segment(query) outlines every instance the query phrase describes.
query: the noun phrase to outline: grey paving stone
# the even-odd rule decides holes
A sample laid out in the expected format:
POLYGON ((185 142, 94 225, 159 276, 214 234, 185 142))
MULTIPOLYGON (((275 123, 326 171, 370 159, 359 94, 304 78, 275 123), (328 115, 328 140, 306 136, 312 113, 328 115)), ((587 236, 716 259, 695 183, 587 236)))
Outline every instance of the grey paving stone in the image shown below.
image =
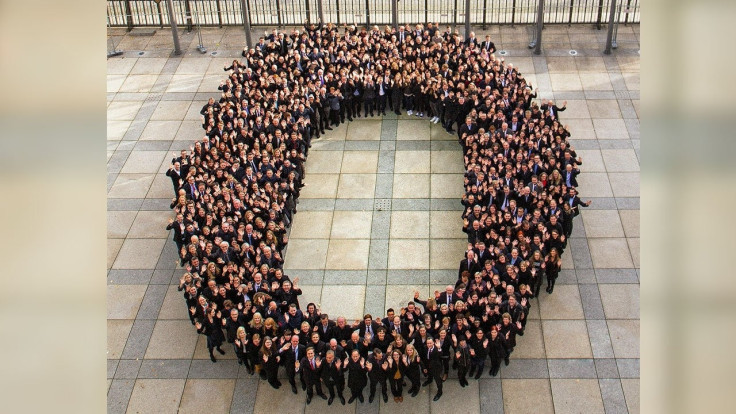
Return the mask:
POLYGON ((590 139, 578 140, 580 139, 575 139, 573 134, 573 138, 568 140, 573 146, 577 150, 593 150, 600 149, 600 146, 597 140, 590 139))
POLYGON ((596 371, 593 359, 548 359, 548 365, 550 378, 597 378, 596 371))
MULTIPOLYGON (((549 374, 547 360, 543 359, 511 359, 509 366, 502 366, 500 373, 502 379, 530 379, 549 378, 549 374)), ((523 337, 519 337, 519 340, 523 340, 523 337)))
POLYGON ((141 107, 136 115, 135 120, 149 120, 154 111, 158 104, 158 101, 154 100, 146 100, 141 107))
POLYGON ((603 284, 611 284, 620 283, 625 284, 638 283, 638 278, 635 269, 595 269, 596 278, 598 283, 603 284))
POLYGON ((582 195, 586 201, 589 199, 592 201, 591 205, 586 209, 590 210, 612 210, 616 209, 616 200, 612 197, 594 197, 588 198, 582 195))
POLYGON ((640 210, 640 197, 619 197, 615 199, 616 203, 617 209, 622 210, 640 210))
POLYGON ((337 211, 369 211, 373 210, 373 199, 335 199, 335 205, 334 209, 337 211))
POLYGON ((615 378, 619 378, 618 369, 615 359, 611 358, 604 358, 602 359, 596 359, 594 360, 596 368, 597 377, 602 379, 615 378))
POLYGON ((453 141, 431 141, 431 148, 430 146, 431 151, 457 151, 458 158, 462 157, 461 151, 460 153, 461 147, 457 142, 453 141))
POLYGON ((150 90, 151 94, 163 94, 168 87, 174 75, 170 73, 161 73, 158 77, 153 85, 150 90))
POLYGON ((384 151, 395 151, 396 149, 396 141, 380 141, 379 150, 384 151))
POLYGON ((135 119, 131 123, 122 139, 124 141, 137 141, 140 137, 147 123, 147 120, 135 119))
POLYGON ((388 119, 387 120, 385 116, 381 126, 381 141, 395 141, 397 136, 398 124, 397 120, 388 119))
POLYGON ((546 57, 540 56, 533 56, 532 59, 533 64, 534 68, 534 72, 538 75, 540 74, 544 74, 548 73, 548 67, 546 57))
POLYGON ((155 325, 155 320, 136 320, 133 325, 121 357, 124 359, 129 359, 142 358, 144 356, 155 325))
POLYGON ((250 378, 245 379, 238 379, 235 385, 233 397, 230 409, 230 412, 235 414, 248 413, 254 412, 255 403, 259 385, 259 380, 250 378))
POLYGON ((138 378, 165 379, 180 379, 187 378, 192 360, 174 359, 166 360, 148 359, 143 361, 138 372, 138 378))
POLYGON ((607 324, 605 320, 590 320, 586 322, 592 352, 594 358, 613 358, 614 356, 613 350, 607 324))
POLYGON ((107 395, 107 412, 112 414, 125 413, 132 393, 135 382, 135 380, 121 379, 113 379, 107 395))
POLYGON ((418 151, 420 150, 425 151, 429 151, 431 147, 430 141, 420 141, 409 140, 405 141, 396 141, 396 151, 418 151))
POLYGON ((150 140, 152 141, 137 141, 133 149, 137 151, 168 151, 170 147, 173 140, 154 140, 156 141, 150 140))
POLYGON ((587 242, 587 239, 575 238, 570 238, 568 244, 570 253, 572 253, 574 265, 576 269, 587 269, 592 268, 592 260, 587 242))
POLYGON ((639 100, 640 98, 640 91, 636 90, 632 90, 634 91, 629 91, 630 99, 635 100, 639 100))
POLYGON ((394 173, 395 155, 395 151, 387 151, 381 150, 379 153, 378 164, 377 169, 377 173, 394 173))
MULTIPOLYGON (((199 360, 195 359, 191 361, 191 364, 189 369, 188 378, 210 378, 215 379, 238 378, 238 370, 239 366, 236 360, 218 358, 217 363, 213 363, 208 359, 199 360)), ((234 352, 228 344, 224 349, 227 352, 234 352)))
POLYGON ((430 209, 433 211, 462 211, 463 207, 459 200, 449 198, 443 199, 438 199, 434 198, 430 200, 430 209))
POLYGON ((560 271, 558 278, 555 283, 559 285, 578 284, 575 270, 570 269, 566 269, 560 271))
POLYGON ((603 58, 606 68, 606 69, 609 73, 612 72, 620 71, 620 67, 619 66, 618 61, 615 56, 611 55, 604 55, 603 58))
MULTIPOLYGON (((575 100, 585 100, 585 95, 583 91, 559 91, 554 93, 556 101, 575 100)), ((563 119, 565 118, 564 113, 561 118, 563 119)))
POLYGON ((490 414, 503 414, 504 410, 502 386, 501 380, 497 378, 482 378, 478 380, 478 384, 480 396, 480 412, 490 414))
POLYGON ((287 269, 284 274, 288 275, 292 280, 296 277, 300 277, 299 284, 302 285, 323 285, 324 275, 325 270, 291 270, 291 271, 287 269))
POLYGON ((605 316, 598 286, 594 284, 582 284, 584 285, 579 285, 580 295, 585 316, 585 318, 589 320, 596 319, 605 319, 605 316))
POLYGON ((393 199, 392 204, 392 209, 395 211, 425 211, 429 209, 430 205, 430 199, 393 199))
POLYGON ((367 270, 367 278, 366 282, 368 286, 377 285, 385 285, 387 280, 387 270, 367 270))
POLYGON ((141 303, 136 319, 157 319, 161 307, 168 288, 166 285, 158 285, 150 284, 141 303))
POLYGON ((583 220, 581 215, 579 215, 573 219, 573 228, 572 232, 570 236, 572 238, 586 238, 586 233, 583 220))
POLYGON ((147 284, 150 282, 153 270, 125 270, 113 269, 108 272, 108 284, 123 285, 147 284))
POLYGON ((428 283, 429 279, 429 270, 425 269, 420 270, 416 269, 414 270, 392 270, 388 271, 387 282, 390 285, 398 284, 407 285, 423 285, 428 283))
POLYGON ((365 284, 367 277, 367 270, 325 270, 323 283, 326 284, 336 285, 345 284, 353 285, 358 284, 365 284))
POLYGON ((371 226, 371 238, 373 242, 376 239, 388 239, 390 234, 390 229, 391 211, 374 211, 371 226))
MULTIPOLYGON (((170 199, 151 198, 153 199, 144 199, 140 210, 147 211, 171 211, 170 205, 172 200, 170 199)), ((173 195, 173 188, 172 190, 172 197, 173 195)), ((172 212, 172 216, 174 215, 172 212)))
POLYGON ((107 176, 106 191, 109 192, 118 177, 118 172, 113 172, 115 173, 108 173, 107 176))
POLYGON ((375 270, 384 270, 388 268, 388 255, 389 243, 388 239, 373 239, 370 243, 368 269, 375 270))
POLYGON ((577 283, 580 284, 593 284, 597 283, 594 269, 576 269, 577 283))
POLYGON ((163 247, 156 266, 156 269, 177 269, 180 262, 180 256, 175 243, 171 240, 171 236, 167 236, 166 241, 163 247))
POLYGON ((629 149, 633 148, 630 140, 623 139, 621 140, 615 140, 599 139, 598 141, 601 149, 629 149))
POLYGON ((616 99, 616 97, 613 91, 587 91, 586 89, 585 94, 586 99, 592 100, 607 99, 616 99))
POLYGON ((640 378, 640 359, 616 359, 616 361, 620 377, 621 378, 640 378))
MULTIPOLYGON (((619 99, 618 103, 623 117, 625 119, 634 119, 638 118, 633 104, 630 99, 619 99)), ((630 134, 631 136, 631 131, 630 134)))
MULTIPOLYGON (((177 286, 179 282, 178 277, 174 279, 174 274, 178 271, 171 269, 158 269, 154 270, 149 283, 152 284, 162 285, 177 284, 177 286)), ((183 275, 183 270, 181 272, 183 275)))
POLYGON ((599 379, 599 384, 604 407, 606 414, 614 414, 621 413, 625 414, 629 412, 626 403, 620 379, 599 379))
POLYGON ((457 280, 457 271, 448 269, 431 269, 430 272, 430 285, 443 285, 454 284, 457 280))
POLYGON ((135 147, 137 145, 138 141, 120 141, 116 150, 123 151, 132 151, 135 147))
POLYGON ((142 360, 138 359, 139 360, 120 360, 115 374, 115 379, 136 379, 138 375, 142 360))
MULTIPOLYGON (((335 199, 300 199, 298 205, 297 209, 301 211, 329 211, 334 210, 335 204, 335 199)), ((295 217, 295 221, 299 219, 298 213, 295 217)))
POLYGON ((377 174, 376 177, 375 198, 391 198, 393 194, 393 174, 377 174))
POLYGON ((107 362, 107 378, 112 380, 113 376, 114 378, 115 372, 119 363, 119 360, 115 359, 108 359, 107 362))
MULTIPOLYGON (((377 398, 373 404, 357 404, 355 408, 355 414, 378 414, 380 411, 380 405, 377 398)), ((376 394, 380 393, 378 390, 376 394)))
POLYGON ((120 173, 127 159, 131 152, 132 151, 120 150, 116 150, 113 154, 110 159, 107 163, 107 172, 112 174, 113 173, 120 173))
POLYGON ((385 315, 385 310, 386 285, 368 285, 366 289, 364 309, 364 313, 369 313, 378 317, 377 315, 385 315))
POLYGON ((344 144, 344 150, 356 150, 360 151, 375 150, 380 150, 380 141, 346 141, 344 144))
POLYGON ((107 209, 110 211, 136 211, 140 210, 144 199, 138 198, 107 198, 107 209))
POLYGON ((182 60, 182 58, 171 58, 166 60, 166 62, 161 70, 161 73, 171 74, 175 73, 178 67, 182 60))

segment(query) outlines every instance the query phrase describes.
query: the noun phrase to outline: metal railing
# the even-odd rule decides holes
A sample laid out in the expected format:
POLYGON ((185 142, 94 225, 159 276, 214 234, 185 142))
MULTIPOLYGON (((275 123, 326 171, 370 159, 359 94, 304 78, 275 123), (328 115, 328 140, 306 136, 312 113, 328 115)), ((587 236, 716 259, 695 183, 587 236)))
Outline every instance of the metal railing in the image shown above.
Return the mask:
MULTIPOLYGON (((313 22, 317 21, 320 1, 325 21, 338 24, 373 25, 391 25, 391 0, 247 0, 251 26, 301 26, 306 18, 313 22)), ((175 22, 191 31, 194 23, 191 17, 194 13, 201 17, 200 24, 205 27, 243 26, 242 0, 173 0, 175 22)), ((472 25, 496 25, 533 24, 536 20, 538 0, 471 0, 470 15, 472 25)), ((158 0, 108 0, 107 14, 111 27, 163 27, 169 25, 167 2, 158 0)), ((413 24, 431 22, 438 22, 443 25, 462 25, 465 20, 464 0, 399 0, 398 5, 398 19, 400 24, 413 24)), ((544 7, 544 24, 595 24, 599 27, 607 22, 611 0, 546 0, 544 7)), ((622 10, 620 22, 624 24, 640 22, 640 0, 613 0, 618 2, 622 10)))

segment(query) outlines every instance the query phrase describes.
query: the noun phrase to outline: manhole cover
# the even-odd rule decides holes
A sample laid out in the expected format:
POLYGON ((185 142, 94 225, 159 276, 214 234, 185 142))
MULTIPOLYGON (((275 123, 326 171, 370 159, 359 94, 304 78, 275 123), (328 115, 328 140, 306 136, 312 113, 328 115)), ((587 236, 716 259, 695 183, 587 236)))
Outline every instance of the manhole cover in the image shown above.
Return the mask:
POLYGON ((144 51, 140 51, 139 53, 138 51, 138 55, 144 55, 145 52, 144 51))
POLYGON ((216 55, 219 53, 216 51, 212 52, 211 51, 211 55, 215 56, 216 55))
POLYGON ((391 210, 391 206, 392 204, 391 199, 375 199, 374 202, 374 211, 389 211, 391 210))
POLYGON ((504 56, 508 55, 508 52, 506 50, 503 50, 499 51, 499 53, 500 55, 504 56))
POLYGON ((575 50, 570 50, 569 53, 570 55, 575 56, 579 53, 575 50))

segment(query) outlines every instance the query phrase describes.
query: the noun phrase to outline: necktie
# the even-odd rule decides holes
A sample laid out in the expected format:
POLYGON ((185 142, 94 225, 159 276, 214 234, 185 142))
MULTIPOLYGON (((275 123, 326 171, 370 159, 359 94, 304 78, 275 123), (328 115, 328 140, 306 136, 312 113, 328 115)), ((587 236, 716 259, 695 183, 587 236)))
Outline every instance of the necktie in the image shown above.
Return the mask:
POLYGON ((298 347, 293 349, 295 350, 294 351, 295 361, 298 361, 298 347))
POLYGON ((311 366, 314 371, 315 368, 315 363, 313 358, 311 361, 311 366))
POLYGON ((427 359, 430 359, 430 355, 433 349, 434 348, 431 348, 428 350, 427 359))
POLYGON ((397 333, 400 334, 401 332, 400 326, 397 326, 396 329, 397 333))

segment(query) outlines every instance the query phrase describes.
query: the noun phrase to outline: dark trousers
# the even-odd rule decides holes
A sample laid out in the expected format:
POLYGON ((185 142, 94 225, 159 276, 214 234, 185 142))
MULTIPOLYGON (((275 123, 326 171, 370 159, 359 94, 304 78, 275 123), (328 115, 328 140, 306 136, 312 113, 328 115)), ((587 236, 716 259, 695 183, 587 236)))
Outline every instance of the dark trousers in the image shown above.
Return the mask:
POLYGON ((296 386, 296 376, 299 375, 300 384, 304 386, 305 382, 301 371, 297 374, 293 368, 292 369, 288 369, 286 370, 289 383, 294 386, 296 386))
POLYGON ((336 395, 340 397, 343 397, 344 385, 344 381, 338 381, 334 382, 327 382, 325 383, 328 390, 329 396, 330 398, 334 399, 336 395), (335 392, 337 389, 337 393, 335 392))
POLYGON ((387 99, 386 95, 381 96, 380 94, 376 99, 377 99, 377 111, 381 113, 385 112, 386 109, 387 99))
POLYGON ((337 126, 339 126, 340 122, 341 109, 333 110, 332 108, 330 111, 330 117, 332 125, 337 126))
POLYGON ((381 391, 382 395, 387 395, 387 379, 381 379, 383 380, 370 379, 370 396, 374 396, 376 391, 377 386, 380 382, 381 387, 381 391))
POLYGON ((403 378, 395 379, 393 377, 389 378, 391 389, 392 394, 394 397, 398 397, 402 396, 403 390, 403 378))
POLYGON ((460 384, 467 383, 467 381, 466 376, 468 371, 468 367, 464 366, 459 366, 458 369, 458 377, 460 384))
POLYGON ((311 398, 314 394, 314 393, 315 388, 318 395, 324 395, 321 385, 322 384, 318 381, 309 383, 307 383, 307 396, 311 398))
POLYGON ((363 101, 363 100, 362 96, 354 96, 352 102, 353 109, 352 111, 355 117, 360 117, 360 112, 363 101))
POLYGON ((500 368, 501 364, 502 358, 492 357, 491 358, 491 372, 494 374, 498 372, 500 368))
POLYGON ((411 386, 408 392, 411 393, 419 390, 421 386, 421 378, 419 372, 417 371, 416 373, 412 374, 407 374, 406 376, 409 380, 411 382, 411 386))
POLYGON ((375 99, 373 98, 367 98, 365 99, 364 100, 364 113, 366 117, 367 117, 369 113, 373 116, 375 99))

